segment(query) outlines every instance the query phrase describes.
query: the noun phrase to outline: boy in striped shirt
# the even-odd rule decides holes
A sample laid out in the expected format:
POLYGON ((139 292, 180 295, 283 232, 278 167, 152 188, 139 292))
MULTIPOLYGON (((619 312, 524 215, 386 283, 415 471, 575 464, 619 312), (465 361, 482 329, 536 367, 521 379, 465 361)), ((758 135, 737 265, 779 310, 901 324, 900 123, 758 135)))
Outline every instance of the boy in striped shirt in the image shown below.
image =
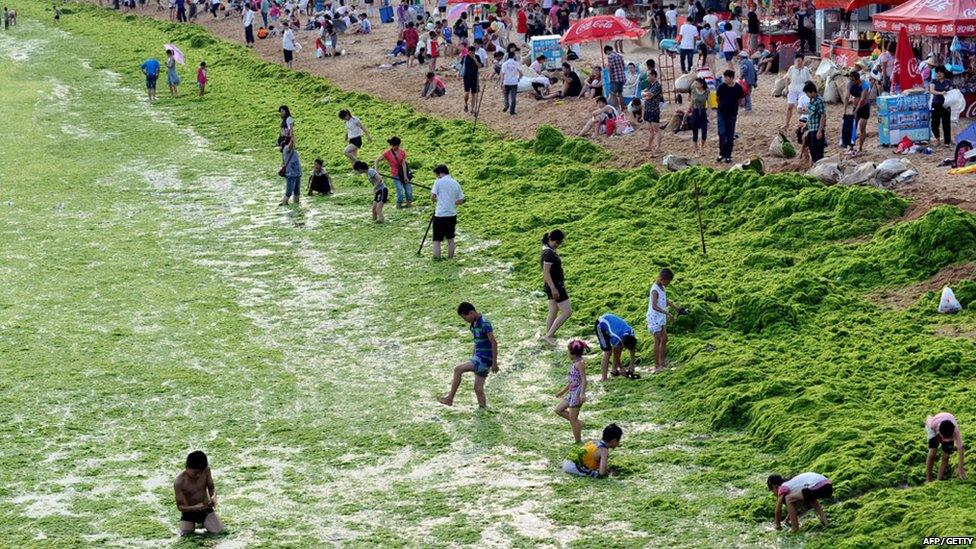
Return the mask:
POLYGON ((457 312, 468 324, 474 340, 474 351, 472 357, 467 361, 455 367, 450 391, 447 396, 438 398, 439 403, 452 407, 454 398, 461 382, 462 375, 467 372, 475 373, 474 384, 474 389, 480 409, 487 407, 484 391, 484 384, 487 378, 489 371, 497 373, 499 369, 497 363, 497 342, 494 336, 492 324, 468 302, 463 302, 457 307, 457 312))

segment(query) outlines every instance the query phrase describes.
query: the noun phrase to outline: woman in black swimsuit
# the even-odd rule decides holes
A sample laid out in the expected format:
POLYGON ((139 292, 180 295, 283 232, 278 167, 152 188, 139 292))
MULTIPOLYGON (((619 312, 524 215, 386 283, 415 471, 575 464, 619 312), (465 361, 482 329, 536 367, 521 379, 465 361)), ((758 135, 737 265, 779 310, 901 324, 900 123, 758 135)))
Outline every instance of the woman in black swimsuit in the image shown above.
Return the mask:
POLYGON ((544 284, 544 291, 548 299, 548 313, 544 340, 551 345, 556 345, 555 334, 571 315, 571 306, 569 297, 564 285, 564 276, 560 257, 555 250, 564 242, 564 235, 562 231, 557 229, 544 235, 542 239, 542 245, 541 260, 544 284))

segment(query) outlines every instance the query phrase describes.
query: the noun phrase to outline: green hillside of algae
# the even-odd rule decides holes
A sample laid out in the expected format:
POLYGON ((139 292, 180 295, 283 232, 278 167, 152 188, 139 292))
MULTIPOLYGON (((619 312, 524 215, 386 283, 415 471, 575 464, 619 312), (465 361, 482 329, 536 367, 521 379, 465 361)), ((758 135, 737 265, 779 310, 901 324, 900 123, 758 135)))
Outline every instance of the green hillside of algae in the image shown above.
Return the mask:
MULTIPOLYGON (((833 479, 838 502, 827 509, 834 524, 809 541, 816 546, 916 545, 922 536, 976 534, 976 484, 956 480, 923 486, 925 449, 921 420, 938 410, 953 410, 967 433, 976 432, 976 344, 971 337, 936 337, 936 329, 949 324, 970 335, 976 330, 976 291, 971 283, 960 286, 965 312, 950 318, 935 314, 938 294, 930 292, 907 310, 887 310, 869 300, 871 291, 914 284, 955 263, 976 260, 976 216, 944 205, 911 222, 896 222, 907 202, 891 193, 864 187, 825 187, 799 174, 724 173, 699 168, 663 175, 650 165, 630 171, 600 168, 605 151, 544 126, 532 142, 506 140, 463 121, 434 119, 408 107, 337 89, 321 79, 259 61, 243 47, 218 40, 203 29, 111 14, 93 7, 66 7, 63 28, 108 46, 93 55, 92 66, 121 72, 129 86, 141 88, 140 62, 149 55, 162 56, 161 45, 171 41, 185 48, 188 68, 207 60, 211 81, 207 98, 162 99, 158 105, 228 150, 253 150, 266 158, 270 173, 276 169, 277 106, 287 103, 296 117, 299 148, 306 160, 320 155, 335 174, 349 169, 341 153, 345 128, 335 113, 349 107, 377 139, 362 152, 370 160, 380 153, 387 135, 400 135, 420 177, 430 180, 429 168, 445 162, 464 187, 469 199, 461 214, 461 229, 502 243, 487 253, 512 265, 519 283, 530 293, 542 288, 538 264, 539 239, 545 231, 560 227, 569 237, 561 250, 575 313, 565 334, 588 335, 595 316, 611 310, 642 329, 648 289, 658 268, 669 265, 677 274, 668 295, 692 312, 673 325, 670 360, 675 369, 604 397, 621 407, 636 406, 650 387, 664 386, 674 398, 668 403, 675 413, 706 430, 741 430, 750 449, 729 443, 696 455, 715 478, 751 469, 756 449, 771 456, 783 474, 815 469, 833 479), (708 256, 701 255, 692 183, 699 186, 708 256)), ((760 482, 769 471, 753 470, 755 485, 745 486, 747 497, 730 500, 728 514, 749 520, 769 520, 773 503, 760 482)), ((45 7, 20 1, 12 4, 27 16, 46 17, 45 7)), ((623 468, 640 468, 640 461, 620 455, 623 468)), ((640 357, 649 356, 649 337, 641 337, 640 357)), ((593 512, 583 501, 579 513, 593 512)))

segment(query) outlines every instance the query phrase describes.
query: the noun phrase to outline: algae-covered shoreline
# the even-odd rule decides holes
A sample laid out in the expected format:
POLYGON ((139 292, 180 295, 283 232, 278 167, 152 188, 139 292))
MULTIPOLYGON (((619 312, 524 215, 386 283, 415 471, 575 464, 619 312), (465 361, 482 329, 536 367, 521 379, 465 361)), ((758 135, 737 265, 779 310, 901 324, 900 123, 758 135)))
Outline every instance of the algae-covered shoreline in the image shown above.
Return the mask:
MULTIPOLYGON (((513 283, 527 294, 538 287, 537 242, 542 233, 558 226, 570 235, 562 252, 575 305, 571 331, 585 335, 594 316, 611 309, 640 327, 650 278, 659 266, 669 265, 678 273, 673 295, 694 312, 674 328, 671 371, 633 386, 613 384, 603 398, 622 419, 652 391, 672 395, 662 414, 711 431, 737 430, 747 434, 713 444, 694 454, 675 451, 674 461, 695 461, 711 481, 763 477, 759 467, 772 464, 785 473, 816 469, 834 480, 839 503, 827 508, 833 525, 805 539, 813 546, 915 545, 924 535, 964 535, 976 532, 972 482, 950 481, 923 486, 924 443, 920 421, 943 408, 954 412, 963 426, 976 425, 972 380, 976 367, 976 346, 971 338, 933 336, 935 329, 951 324, 971 331, 976 324, 972 311, 949 318, 934 314, 937 297, 930 292, 907 310, 888 310, 871 301, 870 292, 920 282, 946 266, 976 259, 976 217, 945 205, 912 222, 897 221, 907 203, 891 193, 860 187, 826 188, 798 175, 763 176, 694 170, 661 176, 651 166, 626 172, 593 167, 601 152, 587 143, 542 130, 536 142, 504 141, 462 122, 437 120, 358 94, 345 93, 318 79, 254 60, 244 48, 219 41, 201 29, 115 15, 88 6, 66 7, 63 28, 105 46, 92 55, 92 66, 121 72, 134 88, 140 83, 138 65, 167 41, 187 46, 188 67, 205 58, 211 68, 212 87, 206 99, 162 100, 156 107, 208 137, 213 148, 249 152, 273 167, 274 113, 279 104, 289 104, 298 121, 299 149, 306 159, 321 155, 333 171, 343 171, 341 122, 335 115, 339 108, 351 108, 376 136, 400 135, 422 174, 439 162, 449 164, 470 198, 461 223, 465 230, 501 245, 479 252, 513 265, 513 283), (691 181, 700 186, 710 255, 699 254, 691 181), (769 455, 772 463, 757 461, 757 451, 769 455)), ((768 521, 772 502, 759 483, 744 484, 745 496, 730 500, 724 514, 743 521, 768 521)), ((559 513, 557 524, 595 521, 602 509, 583 500, 576 511, 559 513)), ((639 457, 620 453, 625 472, 646 469, 639 457)), ((971 282, 958 288, 964 306, 974 302, 976 288, 971 282)), ((43 18, 41 5, 19 2, 23 16, 43 18)), ((656 496, 648 508, 681 505, 668 497, 656 496)), ((362 155, 373 158, 380 150, 376 143, 362 155)), ((528 402, 525 413, 545 413, 528 402)), ((650 352, 644 336, 641 357, 650 352)))

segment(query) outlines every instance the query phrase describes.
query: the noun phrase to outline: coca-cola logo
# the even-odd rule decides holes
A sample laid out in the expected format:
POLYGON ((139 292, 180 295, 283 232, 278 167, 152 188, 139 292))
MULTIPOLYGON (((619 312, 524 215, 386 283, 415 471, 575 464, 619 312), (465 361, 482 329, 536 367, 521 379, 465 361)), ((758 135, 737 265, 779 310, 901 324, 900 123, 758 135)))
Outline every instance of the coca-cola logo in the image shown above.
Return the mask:
POLYGON ((616 27, 622 31, 626 31, 636 27, 633 23, 626 19, 608 18, 592 18, 590 19, 585 19, 574 27, 574 34, 582 34, 592 29, 597 30, 611 30, 616 27))
POLYGON ((976 96, 970 96, 966 99, 970 99, 970 102, 968 102, 961 116, 965 118, 976 118, 976 96))
POLYGON ((924 7, 936 12, 941 12, 947 10, 951 5, 951 0, 926 0, 922 3, 924 7))

